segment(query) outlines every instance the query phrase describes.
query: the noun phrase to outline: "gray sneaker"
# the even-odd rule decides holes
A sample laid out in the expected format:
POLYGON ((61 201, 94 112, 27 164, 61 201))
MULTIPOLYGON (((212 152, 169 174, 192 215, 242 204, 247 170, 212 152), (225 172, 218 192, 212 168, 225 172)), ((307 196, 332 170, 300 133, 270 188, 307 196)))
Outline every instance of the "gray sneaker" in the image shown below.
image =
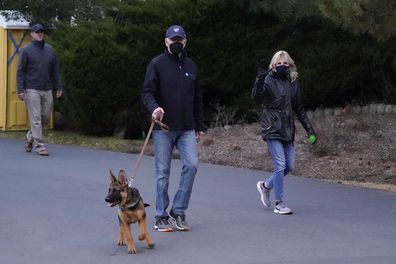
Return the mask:
POLYGON ((190 229, 190 227, 186 219, 185 215, 180 215, 176 214, 172 211, 170 211, 170 220, 175 223, 174 224, 178 230, 183 231, 189 231, 190 229))
POLYGON ((157 231, 162 232, 173 232, 173 229, 169 221, 169 218, 167 217, 157 217, 159 216, 155 217, 156 221, 154 225, 154 227, 157 231))
POLYGON ((274 213, 283 214, 292 214, 292 210, 286 206, 283 202, 280 202, 275 206, 274 213))
POLYGON ((265 182, 263 181, 259 181, 257 184, 257 189, 259 192, 261 196, 261 200, 265 207, 269 207, 271 206, 270 195, 270 189, 265 188, 264 185, 265 182))
POLYGON ((44 146, 41 146, 36 148, 36 153, 41 156, 49 156, 49 152, 48 151, 44 146))

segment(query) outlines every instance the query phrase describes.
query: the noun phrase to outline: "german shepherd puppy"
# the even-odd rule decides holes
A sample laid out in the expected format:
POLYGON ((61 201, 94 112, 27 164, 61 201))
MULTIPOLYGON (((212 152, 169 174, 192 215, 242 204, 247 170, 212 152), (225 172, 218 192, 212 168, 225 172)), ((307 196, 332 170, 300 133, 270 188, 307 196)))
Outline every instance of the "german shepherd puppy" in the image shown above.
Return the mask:
POLYGON ((133 254, 137 252, 132 235, 130 224, 138 222, 139 227, 139 240, 146 240, 147 244, 149 248, 154 248, 155 245, 150 236, 147 227, 145 207, 150 206, 144 203, 139 193, 138 189, 128 187, 127 177, 124 170, 120 170, 117 180, 110 169, 110 178, 109 191, 105 199, 105 200, 111 208, 116 205, 119 205, 118 216, 120 226, 119 237, 117 244, 119 245, 123 245, 127 244, 128 249, 128 253, 133 254))

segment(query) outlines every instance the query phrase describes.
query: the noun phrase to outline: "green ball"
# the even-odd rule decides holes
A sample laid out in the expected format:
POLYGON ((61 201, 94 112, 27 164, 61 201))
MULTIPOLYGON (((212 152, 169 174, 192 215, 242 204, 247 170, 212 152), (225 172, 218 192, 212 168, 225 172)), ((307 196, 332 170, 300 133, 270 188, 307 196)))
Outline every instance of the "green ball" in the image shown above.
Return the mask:
POLYGON ((316 136, 312 135, 310 135, 307 140, 308 140, 308 142, 312 144, 315 143, 316 139, 316 136))

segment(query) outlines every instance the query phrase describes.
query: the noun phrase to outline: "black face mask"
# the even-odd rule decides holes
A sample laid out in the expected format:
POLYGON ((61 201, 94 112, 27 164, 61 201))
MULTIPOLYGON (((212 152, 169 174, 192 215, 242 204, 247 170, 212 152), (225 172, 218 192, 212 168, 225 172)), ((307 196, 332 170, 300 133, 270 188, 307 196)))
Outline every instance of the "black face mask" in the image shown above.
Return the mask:
POLYGON ((179 42, 175 42, 169 45, 169 49, 171 53, 177 56, 181 55, 180 54, 183 50, 183 44, 179 42))
POLYGON ((279 65, 277 66, 276 67, 276 71, 279 75, 284 76, 286 76, 288 73, 289 67, 285 65, 279 65))

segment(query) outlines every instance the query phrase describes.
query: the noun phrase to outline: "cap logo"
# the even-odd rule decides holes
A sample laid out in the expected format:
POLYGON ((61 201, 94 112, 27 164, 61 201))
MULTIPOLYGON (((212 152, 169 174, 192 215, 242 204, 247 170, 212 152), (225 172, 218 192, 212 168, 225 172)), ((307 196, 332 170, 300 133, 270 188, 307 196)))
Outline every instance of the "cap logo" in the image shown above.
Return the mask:
POLYGON ((167 38, 180 37, 185 39, 186 38, 186 34, 183 28, 183 27, 176 25, 172 25, 174 26, 169 27, 166 32, 165 37, 167 38))

